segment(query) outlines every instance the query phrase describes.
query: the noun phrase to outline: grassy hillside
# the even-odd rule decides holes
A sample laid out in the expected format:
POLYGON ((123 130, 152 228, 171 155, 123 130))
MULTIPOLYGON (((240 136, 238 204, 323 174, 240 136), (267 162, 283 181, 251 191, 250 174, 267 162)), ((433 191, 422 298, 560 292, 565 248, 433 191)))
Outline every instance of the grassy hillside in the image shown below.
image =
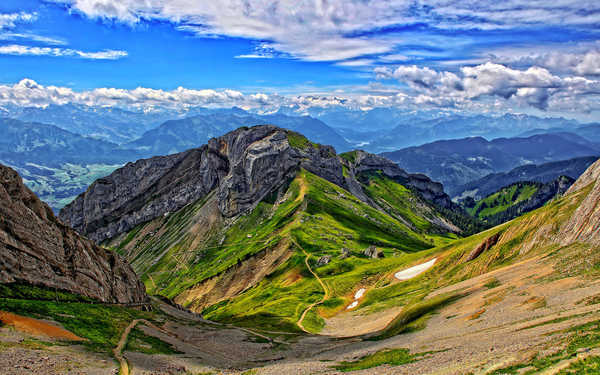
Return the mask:
MULTIPOLYGON (((404 305, 410 314, 400 317, 377 337, 381 338, 422 327, 436 310, 460 297, 460 294, 443 295, 433 302, 427 297, 437 290, 534 256, 560 257, 558 274, 592 274, 600 271, 598 267, 581 267, 571 260, 582 255, 589 247, 572 244, 561 247, 557 239, 559 228, 572 214, 591 189, 591 185, 573 194, 550 202, 544 206, 512 221, 466 238, 460 238, 442 231, 436 220, 443 220, 436 211, 409 189, 377 172, 359 176, 365 192, 379 210, 364 203, 342 188, 302 169, 292 181, 276 190, 248 213, 238 218, 226 220, 219 216, 214 194, 177 212, 142 225, 107 244, 130 258, 151 293, 166 296, 210 319, 259 329, 320 332, 327 319, 347 310, 359 289, 365 289, 364 295, 353 310, 361 314, 370 314, 404 305), (393 277, 395 272, 435 258, 434 272, 427 272, 401 283, 393 277), (371 258, 363 251, 374 246, 383 256, 371 258)), ((514 185, 488 200, 496 205, 489 212, 526 199, 536 193, 535 185, 514 185)), ((588 258, 591 265, 600 260, 588 258)))
POLYGON ((473 216, 483 219, 487 218, 505 211, 509 208, 532 197, 538 190, 542 184, 534 182, 519 182, 505 187, 494 193, 478 201, 475 206, 467 209, 468 212, 473 216))
POLYGON ((351 302, 352 292, 361 284, 378 283, 383 275, 420 256, 432 247, 448 243, 457 237, 453 234, 445 233, 425 219, 436 215, 435 211, 405 187, 380 175, 375 175, 366 187, 369 195, 386 206, 388 213, 380 211, 359 200, 347 191, 306 171, 301 171, 294 180, 262 201, 252 211, 230 223, 216 217, 214 196, 210 196, 175 213, 141 225, 107 245, 128 256, 150 293, 163 295, 204 314, 210 319, 233 322, 242 325, 298 330, 297 322, 307 306, 321 300, 325 292, 306 265, 306 261, 326 285, 328 297, 323 304, 307 313, 303 323, 306 328, 317 332, 324 324, 322 316, 330 316, 351 302), (384 258, 372 259, 362 253, 368 246, 376 246, 383 254, 384 258), (257 270, 247 265, 255 263, 265 270, 263 278, 252 278, 257 270), (316 265, 321 257, 329 257, 328 264, 316 265), (215 216, 213 222, 205 218, 215 216))
POLYGON ((600 259, 597 247, 575 243, 564 246, 559 243, 558 233, 561 225, 569 219, 592 188, 593 184, 575 193, 554 201, 538 209, 509 222, 469 237, 457 240, 450 244, 437 247, 423 253, 438 258, 434 268, 435 272, 426 272, 419 276, 403 282, 395 282, 368 291, 359 307, 364 313, 376 312, 398 305, 405 306, 404 311, 418 311, 407 319, 399 319, 398 325, 393 322, 378 337, 384 337, 411 329, 410 324, 422 325, 423 321, 434 312, 438 304, 436 298, 444 300, 461 296, 441 295, 434 291, 533 257, 542 256, 556 264, 553 278, 559 278, 571 276, 596 277, 600 276, 600 259), (498 234, 498 241, 473 259, 469 260, 474 250, 498 234))

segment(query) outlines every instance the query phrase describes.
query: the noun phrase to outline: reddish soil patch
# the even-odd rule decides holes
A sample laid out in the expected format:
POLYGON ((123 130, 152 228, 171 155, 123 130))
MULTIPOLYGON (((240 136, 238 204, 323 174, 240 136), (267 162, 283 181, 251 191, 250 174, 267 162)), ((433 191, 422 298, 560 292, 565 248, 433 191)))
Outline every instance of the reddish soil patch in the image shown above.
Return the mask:
POLYGON ((0 321, 5 324, 13 326, 18 330, 35 335, 42 335, 57 339, 73 341, 83 341, 86 340, 60 327, 38 320, 22 316, 7 312, 0 311, 0 321))
POLYGON ((465 319, 467 320, 474 320, 479 319, 482 314, 486 312, 486 309, 482 309, 470 315, 465 319))

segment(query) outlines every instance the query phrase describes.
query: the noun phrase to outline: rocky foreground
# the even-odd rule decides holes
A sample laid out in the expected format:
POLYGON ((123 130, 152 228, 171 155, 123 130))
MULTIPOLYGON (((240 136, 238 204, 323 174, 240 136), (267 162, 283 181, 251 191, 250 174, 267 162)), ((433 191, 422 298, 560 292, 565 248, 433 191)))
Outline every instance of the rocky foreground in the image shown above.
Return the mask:
POLYGON ((0 165, 0 283, 24 283, 67 291, 102 301, 124 303, 141 302, 147 299, 145 288, 127 262, 117 254, 105 250, 97 246, 91 241, 82 237, 55 217, 50 207, 38 199, 23 183, 19 175, 10 168, 0 165))

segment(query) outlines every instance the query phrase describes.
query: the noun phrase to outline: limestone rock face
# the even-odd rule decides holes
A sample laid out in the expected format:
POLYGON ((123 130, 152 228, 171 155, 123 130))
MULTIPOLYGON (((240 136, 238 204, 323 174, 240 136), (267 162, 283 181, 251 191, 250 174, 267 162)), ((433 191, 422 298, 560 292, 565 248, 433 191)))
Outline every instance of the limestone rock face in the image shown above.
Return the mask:
POLYGON ((271 192, 288 182, 302 168, 346 189, 365 202, 370 203, 355 176, 359 173, 371 170, 378 170, 421 193, 424 198, 444 207, 452 204, 441 185, 433 182, 423 175, 410 175, 385 158, 359 151, 357 159, 352 163, 338 156, 331 146, 315 145, 308 142, 305 146, 295 147, 289 144, 288 131, 269 125, 263 125, 250 128, 241 128, 209 141, 207 145, 177 154, 142 160, 128 164, 112 174, 93 183, 88 190, 77 198, 60 212, 60 219, 98 243, 132 229, 137 225, 167 213, 176 211, 189 204, 205 197, 212 191, 216 191, 220 212, 226 219, 245 213, 271 192))
POLYGON ((68 291, 97 299, 106 302, 128 303, 145 301, 147 297, 144 286, 126 261, 118 255, 98 247, 90 240, 80 237, 75 231, 58 220, 48 206, 37 198, 34 193, 24 186, 19 175, 10 168, 0 165, 0 283, 21 282, 68 291))

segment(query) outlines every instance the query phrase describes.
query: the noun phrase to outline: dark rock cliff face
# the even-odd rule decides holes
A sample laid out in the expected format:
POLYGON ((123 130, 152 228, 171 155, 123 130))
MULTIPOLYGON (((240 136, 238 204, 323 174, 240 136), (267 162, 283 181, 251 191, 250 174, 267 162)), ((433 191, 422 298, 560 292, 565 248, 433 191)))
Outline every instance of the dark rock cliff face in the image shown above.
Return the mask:
POLYGON ((425 199, 444 207, 452 205, 441 184, 435 183, 423 175, 410 175, 385 158, 359 151, 353 163, 337 156, 331 146, 314 145, 308 142, 303 147, 292 147, 288 140, 288 132, 275 126, 262 125, 249 128, 240 128, 221 137, 210 139, 207 145, 177 154, 141 160, 129 164, 110 175, 93 183, 88 190, 60 212, 60 218, 81 233, 96 241, 102 241, 129 230, 139 224, 181 208, 206 196, 209 192, 216 190, 221 214, 225 217, 234 217, 249 210, 269 193, 291 179, 301 167, 348 190, 364 201, 369 201, 354 176, 360 172, 371 170, 380 170, 421 193, 425 199), (345 176, 343 170, 345 166, 349 173, 345 176))
POLYGON ((91 241, 81 237, 72 229, 58 220, 47 205, 39 200, 23 183, 17 172, 0 164, 0 283, 21 282, 68 291, 97 299, 106 302, 116 302, 121 303, 142 302, 147 299, 145 288, 127 262, 118 255, 100 248, 91 241))

